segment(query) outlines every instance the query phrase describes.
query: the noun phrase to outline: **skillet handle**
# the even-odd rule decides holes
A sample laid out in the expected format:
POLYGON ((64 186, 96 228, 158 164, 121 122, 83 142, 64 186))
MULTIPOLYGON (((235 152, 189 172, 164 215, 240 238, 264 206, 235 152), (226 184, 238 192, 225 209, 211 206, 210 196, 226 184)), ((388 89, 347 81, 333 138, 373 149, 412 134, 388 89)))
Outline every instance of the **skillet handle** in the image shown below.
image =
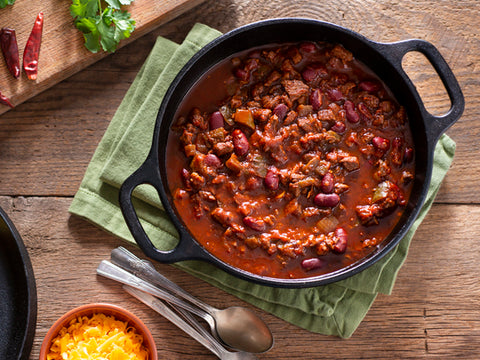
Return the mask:
POLYGON ((119 196, 119 201, 121 210, 128 227, 134 239, 145 254, 150 258, 163 263, 173 263, 185 260, 199 259, 200 260, 210 260, 204 249, 194 242, 184 231, 179 229, 180 240, 176 247, 171 250, 163 251, 155 247, 146 233, 139 219, 134 207, 132 200, 132 195, 135 188, 140 185, 147 184, 154 186, 158 193, 161 185, 152 181, 152 179, 158 179, 159 177, 155 170, 157 168, 154 162, 149 157, 144 164, 125 180, 120 189, 119 196))
POLYGON ((464 96, 456 78, 448 64, 435 46, 427 41, 415 39, 391 43, 382 43, 378 48, 382 53, 386 57, 392 62, 399 72, 409 79, 404 71, 401 63, 404 55, 411 51, 418 51, 425 55, 439 76, 447 92, 451 102, 451 106, 447 113, 441 116, 435 116, 429 113, 420 100, 422 114, 426 120, 427 133, 428 138, 436 142, 441 135, 460 118, 464 110, 465 104, 464 96))

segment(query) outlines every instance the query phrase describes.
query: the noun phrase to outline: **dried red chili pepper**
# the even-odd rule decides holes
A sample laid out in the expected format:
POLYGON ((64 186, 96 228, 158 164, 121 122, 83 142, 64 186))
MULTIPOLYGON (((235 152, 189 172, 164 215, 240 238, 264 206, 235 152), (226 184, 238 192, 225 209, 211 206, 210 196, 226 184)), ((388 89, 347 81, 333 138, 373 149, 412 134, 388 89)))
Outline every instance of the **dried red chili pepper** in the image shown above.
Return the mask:
POLYGON ((6 62, 8 68, 12 75, 16 78, 18 78, 20 74, 20 68, 18 47, 17 43, 15 30, 10 28, 3 28, 0 32, 0 46, 6 62))
POLYGON ((26 44, 23 56, 23 66, 24 70, 27 75, 28 79, 32 80, 36 80, 37 76, 38 68, 38 63, 43 27, 43 12, 40 12, 37 16, 31 33, 26 44))
POLYGON ((0 93, 0 103, 8 106, 12 108, 14 107, 8 98, 4 95, 0 93))

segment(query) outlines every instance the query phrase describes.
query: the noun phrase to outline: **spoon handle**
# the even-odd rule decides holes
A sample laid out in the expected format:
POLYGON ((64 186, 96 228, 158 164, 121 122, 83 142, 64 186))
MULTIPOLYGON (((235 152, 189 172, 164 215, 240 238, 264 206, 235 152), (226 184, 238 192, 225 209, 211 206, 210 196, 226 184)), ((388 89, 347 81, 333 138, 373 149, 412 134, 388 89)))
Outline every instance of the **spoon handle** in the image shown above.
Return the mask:
POLYGON ((207 313, 212 313, 218 310, 196 298, 172 281, 167 278, 156 270, 153 264, 147 260, 142 260, 126 249, 121 246, 111 251, 111 261, 115 264, 131 272, 137 276, 158 286, 170 291, 176 295, 181 297, 202 309, 207 313))
MULTIPOLYGON (((142 302, 147 305, 167 319, 193 338, 217 356, 222 359, 222 351, 218 348, 222 346, 217 343, 209 333, 205 331, 200 332, 203 328, 193 317, 189 319, 189 324, 168 307, 165 303, 151 295, 124 284, 123 288, 130 294, 142 302), (192 325, 196 323, 196 325, 192 325)), ((182 312, 182 316, 192 316, 186 312, 182 312)))
POLYGON ((143 291, 167 301, 175 305, 183 308, 203 318, 210 316, 202 310, 176 297, 164 290, 157 287, 112 263, 105 260, 102 260, 97 269, 98 274, 116 281, 143 291))

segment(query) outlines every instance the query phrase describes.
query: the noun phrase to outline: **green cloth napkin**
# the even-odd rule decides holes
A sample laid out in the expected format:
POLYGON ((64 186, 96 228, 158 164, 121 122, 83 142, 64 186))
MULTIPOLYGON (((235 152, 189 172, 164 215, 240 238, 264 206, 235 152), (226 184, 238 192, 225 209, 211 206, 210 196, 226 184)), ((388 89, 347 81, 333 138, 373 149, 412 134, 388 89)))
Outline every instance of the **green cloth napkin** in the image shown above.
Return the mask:
MULTIPOLYGON (((222 33, 200 24, 196 24, 181 45, 159 37, 153 49, 130 88, 112 120, 91 160, 79 189, 74 198, 69 211, 90 221, 107 231, 129 242, 134 242, 121 213, 118 203, 118 190, 123 181, 141 165, 147 156, 152 140, 157 111, 168 86, 182 67, 196 52, 222 33)), ((329 285, 304 289, 286 289, 263 286, 236 278, 207 263, 198 261, 187 261, 175 265, 180 268, 254 305, 287 321, 314 332, 346 338, 350 337, 363 319, 378 293, 390 294, 397 274, 407 255, 410 242, 416 229, 428 211, 453 158, 456 144, 444 134, 436 146, 433 176, 426 203, 414 225, 397 247, 374 265, 352 277, 329 285)), ((142 224, 155 246, 162 250, 172 249, 177 242, 177 232, 164 212, 156 191, 150 185, 142 185, 134 191, 134 204, 142 224)))

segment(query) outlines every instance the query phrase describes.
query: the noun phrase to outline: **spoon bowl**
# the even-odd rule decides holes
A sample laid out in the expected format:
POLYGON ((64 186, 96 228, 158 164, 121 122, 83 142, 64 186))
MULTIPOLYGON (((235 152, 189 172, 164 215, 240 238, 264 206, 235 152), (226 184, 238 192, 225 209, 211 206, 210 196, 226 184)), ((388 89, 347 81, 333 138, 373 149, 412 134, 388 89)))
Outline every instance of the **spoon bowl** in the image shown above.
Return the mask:
POLYGON ((221 310, 215 310, 212 315, 216 321, 216 330, 218 335, 226 345, 234 344, 236 349, 249 349, 249 352, 258 353, 264 352, 270 349, 273 345, 273 338, 269 329, 262 320, 246 307, 234 306, 221 310))

